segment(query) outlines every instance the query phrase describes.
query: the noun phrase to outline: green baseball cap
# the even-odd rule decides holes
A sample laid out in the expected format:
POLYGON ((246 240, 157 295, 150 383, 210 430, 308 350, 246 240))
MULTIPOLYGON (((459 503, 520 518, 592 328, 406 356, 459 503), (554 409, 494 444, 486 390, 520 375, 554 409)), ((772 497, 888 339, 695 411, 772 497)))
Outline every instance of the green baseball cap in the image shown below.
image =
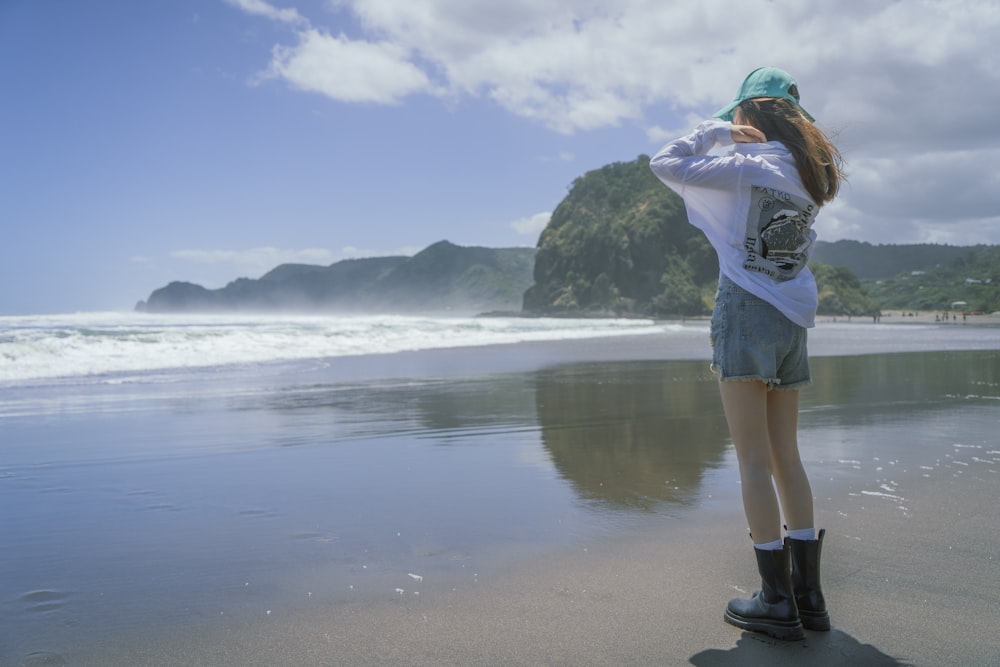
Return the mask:
POLYGON ((799 103, 799 96, 797 84, 787 72, 775 67, 762 67, 753 71, 746 77, 733 101, 713 116, 723 120, 732 121, 734 109, 744 100, 756 98, 783 98, 796 104, 804 117, 811 121, 815 120, 799 103))

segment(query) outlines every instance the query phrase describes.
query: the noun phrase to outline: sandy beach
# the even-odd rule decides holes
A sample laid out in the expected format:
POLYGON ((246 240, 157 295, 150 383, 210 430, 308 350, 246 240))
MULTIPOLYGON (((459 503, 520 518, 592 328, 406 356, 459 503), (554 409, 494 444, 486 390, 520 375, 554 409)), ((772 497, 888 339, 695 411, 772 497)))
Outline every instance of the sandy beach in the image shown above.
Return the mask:
POLYGON ((758 584, 739 499, 738 477, 713 379, 707 369, 707 341, 693 340, 666 349, 657 337, 527 344, 346 359, 323 369, 234 386, 156 388, 64 401, 60 416, 23 414, 0 421, 4 443, 34 443, 33 448, 8 446, 0 478, 7 548, 1 556, 0 663, 15 665, 1000 665, 995 609, 1000 594, 999 543, 1000 443, 995 436, 1000 366, 996 328, 952 326, 894 327, 889 335, 870 325, 821 326, 809 334, 815 384, 803 393, 801 448, 816 498, 817 524, 827 530, 822 573, 834 628, 787 644, 740 631, 721 621, 727 599, 751 593, 758 584))

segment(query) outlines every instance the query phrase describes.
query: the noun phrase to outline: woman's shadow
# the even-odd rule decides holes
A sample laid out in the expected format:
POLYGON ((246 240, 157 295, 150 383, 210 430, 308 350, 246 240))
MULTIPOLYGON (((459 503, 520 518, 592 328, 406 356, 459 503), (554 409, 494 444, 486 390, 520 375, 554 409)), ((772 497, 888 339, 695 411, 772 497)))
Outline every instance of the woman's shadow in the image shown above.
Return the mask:
POLYGON ((842 667, 847 664, 853 667, 911 667, 911 664, 888 655, 868 644, 864 644, 843 632, 835 629, 829 632, 818 633, 810 632, 804 641, 786 642, 775 640, 753 633, 744 633, 735 647, 728 650, 708 649, 690 657, 690 663, 696 667, 729 667, 753 665, 766 665, 773 667, 807 665, 811 667, 842 667))

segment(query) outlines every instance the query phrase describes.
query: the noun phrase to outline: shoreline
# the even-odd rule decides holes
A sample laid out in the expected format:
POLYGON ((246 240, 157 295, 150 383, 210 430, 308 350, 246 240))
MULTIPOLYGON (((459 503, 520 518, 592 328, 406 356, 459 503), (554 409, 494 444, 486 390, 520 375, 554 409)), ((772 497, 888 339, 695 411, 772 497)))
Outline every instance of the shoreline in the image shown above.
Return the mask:
MULTIPOLYGON (((876 323, 889 324, 960 324, 970 326, 995 326, 1000 325, 1000 313, 964 313, 960 311, 932 310, 907 310, 893 309, 875 317, 876 323)), ((850 322, 854 321, 870 323, 874 316, 845 316, 817 315, 817 322, 850 322)))
MULTIPOLYGON (((538 370, 547 366, 573 363, 633 361, 661 361, 712 360, 708 331, 708 319, 699 322, 705 329, 692 330, 684 337, 669 337, 658 331, 639 334, 560 340, 528 341, 397 352, 386 355, 366 355, 362 357, 341 357, 328 359, 332 366, 358 370, 370 362, 388 361, 402 374, 422 374, 433 368, 437 374, 538 370)), ((874 323, 862 321, 818 322, 816 327, 809 330, 809 357, 831 357, 912 352, 987 350, 1000 349, 1000 334, 995 341, 982 335, 983 325, 954 326, 914 319, 905 323, 874 323)), ((689 320, 685 323, 675 321, 659 323, 665 326, 696 322, 689 320)))
MULTIPOLYGON (((62 338, 31 335, 21 342, 15 334, 2 371, 12 371, 0 381, 0 391, 23 387, 113 382, 117 377, 127 382, 168 381, 175 375, 202 373, 206 379, 223 379, 228 375, 252 382, 254 373, 280 374, 282 367, 306 368, 324 363, 354 369, 364 364, 382 367, 387 359, 434 373, 434 368, 416 358, 423 354, 446 367, 455 366, 446 359, 465 350, 501 350, 500 355, 518 347, 538 364, 589 360, 710 358, 707 317, 681 320, 647 320, 643 327, 623 326, 624 331, 598 324, 544 334, 529 327, 520 332, 515 325, 492 340, 478 332, 463 338, 458 327, 447 328, 446 339, 436 339, 435 324, 420 332, 411 344, 398 344, 407 331, 398 328, 387 333, 389 344, 352 346, 342 343, 352 335, 349 325, 324 334, 321 329, 306 329, 306 342, 292 354, 285 353, 282 327, 268 328, 270 323, 259 322, 265 333, 251 346, 241 332, 223 328, 225 340, 186 335, 183 327, 170 329, 170 338, 157 348, 156 329, 119 332, 120 322, 94 335, 69 324, 63 338, 81 337, 82 345, 70 345, 66 358, 59 358, 62 338), (155 345, 131 340, 128 336, 150 336, 155 345), (237 353, 225 352, 225 344, 232 344, 237 353)), ((811 353, 821 355, 907 350, 986 349, 992 345, 981 332, 1000 328, 1000 316, 975 316, 966 321, 940 322, 940 316, 927 312, 909 316, 887 315, 877 324, 866 318, 820 318, 810 331, 811 353)), ((371 333, 376 339, 385 334, 375 328, 371 333)), ((518 360, 517 368, 529 368, 518 360)))

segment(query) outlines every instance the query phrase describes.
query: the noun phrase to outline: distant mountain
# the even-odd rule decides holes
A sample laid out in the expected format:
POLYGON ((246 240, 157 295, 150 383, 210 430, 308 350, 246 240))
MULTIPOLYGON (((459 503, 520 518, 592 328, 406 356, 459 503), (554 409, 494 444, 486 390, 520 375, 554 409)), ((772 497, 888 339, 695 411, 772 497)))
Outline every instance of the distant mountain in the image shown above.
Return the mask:
POLYGON ((846 268, 861 279, 877 280, 890 278, 902 273, 909 273, 913 271, 925 271, 935 267, 949 265, 960 259, 972 257, 977 247, 928 244, 912 244, 902 245, 886 244, 874 245, 869 243, 850 240, 842 240, 834 242, 817 242, 812 258, 813 261, 846 268))
POLYGON ((461 247, 441 240, 412 257, 398 256, 346 260, 327 266, 288 264, 279 266, 258 279, 240 278, 219 289, 211 290, 188 282, 173 282, 152 292, 148 299, 138 304, 135 309, 148 312, 237 311, 308 311, 422 313, 456 313, 469 314, 495 310, 516 310, 520 308, 523 292, 531 283, 535 252, 534 248, 507 248, 461 247))

